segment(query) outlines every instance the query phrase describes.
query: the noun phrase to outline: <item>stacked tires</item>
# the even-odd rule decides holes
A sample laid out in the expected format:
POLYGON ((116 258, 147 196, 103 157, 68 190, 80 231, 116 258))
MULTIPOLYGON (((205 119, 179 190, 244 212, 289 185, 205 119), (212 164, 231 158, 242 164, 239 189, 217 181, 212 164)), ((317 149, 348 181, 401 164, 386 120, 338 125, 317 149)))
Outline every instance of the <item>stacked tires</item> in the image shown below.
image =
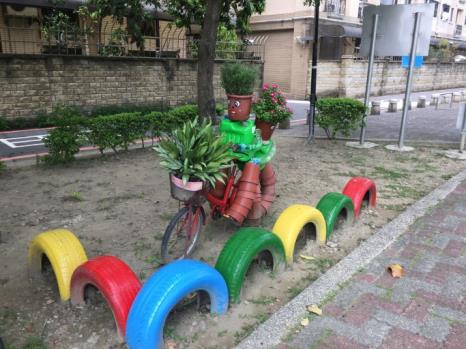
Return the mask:
POLYGON ((28 255, 30 271, 33 277, 43 270, 45 257, 50 262, 57 281, 60 298, 64 301, 71 299, 72 304, 79 304, 85 302, 87 286, 93 286, 100 291, 112 311, 120 340, 126 340, 129 347, 133 349, 144 349, 163 348, 163 328, 170 311, 184 298, 190 294, 201 291, 205 292, 210 296, 212 313, 223 314, 227 311, 229 303, 239 303, 243 283, 252 262, 258 257, 270 257, 274 272, 278 272, 286 264, 292 264, 297 238, 306 225, 311 224, 315 226, 316 240, 323 245, 333 232, 337 220, 342 214, 348 222, 359 216, 364 199, 373 207, 376 203, 376 186, 369 178, 356 177, 349 180, 342 193, 328 193, 322 197, 315 208, 307 205, 291 205, 280 214, 271 231, 259 228, 240 228, 226 243, 218 258, 214 268, 202 262, 191 260, 179 260, 166 265, 154 273, 143 285, 130 267, 115 256, 99 256, 88 260, 86 253, 78 238, 70 231, 63 229, 50 230, 39 234, 30 243, 28 255))

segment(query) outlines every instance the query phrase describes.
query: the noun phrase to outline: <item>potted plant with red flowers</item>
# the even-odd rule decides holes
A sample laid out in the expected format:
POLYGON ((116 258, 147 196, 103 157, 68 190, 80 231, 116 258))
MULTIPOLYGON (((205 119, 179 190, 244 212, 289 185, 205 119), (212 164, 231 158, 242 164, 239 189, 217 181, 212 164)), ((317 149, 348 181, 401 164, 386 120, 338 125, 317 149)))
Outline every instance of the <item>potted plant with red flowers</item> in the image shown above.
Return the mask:
POLYGON ((261 99, 253 105, 253 110, 256 116, 255 126, 261 130, 262 139, 267 142, 271 137, 277 124, 282 122, 290 118, 292 114, 291 109, 286 106, 286 99, 280 91, 278 85, 274 84, 270 85, 264 83, 263 88, 263 93, 261 99))
POLYGON ((238 121, 244 121, 248 119, 251 109, 252 99, 257 73, 256 69, 240 63, 225 63, 221 69, 221 83, 226 92, 228 100, 228 115, 231 120, 238 121))

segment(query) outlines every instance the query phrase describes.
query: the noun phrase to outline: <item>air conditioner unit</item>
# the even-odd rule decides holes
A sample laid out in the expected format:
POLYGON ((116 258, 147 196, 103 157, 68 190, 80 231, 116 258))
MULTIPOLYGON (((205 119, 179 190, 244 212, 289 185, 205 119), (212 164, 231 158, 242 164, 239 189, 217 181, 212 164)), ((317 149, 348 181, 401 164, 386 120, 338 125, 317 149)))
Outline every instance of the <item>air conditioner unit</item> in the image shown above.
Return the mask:
POLYGON ((6 10, 6 15, 8 16, 12 16, 31 17, 35 18, 39 16, 39 13, 38 8, 18 5, 7 5, 6 10))

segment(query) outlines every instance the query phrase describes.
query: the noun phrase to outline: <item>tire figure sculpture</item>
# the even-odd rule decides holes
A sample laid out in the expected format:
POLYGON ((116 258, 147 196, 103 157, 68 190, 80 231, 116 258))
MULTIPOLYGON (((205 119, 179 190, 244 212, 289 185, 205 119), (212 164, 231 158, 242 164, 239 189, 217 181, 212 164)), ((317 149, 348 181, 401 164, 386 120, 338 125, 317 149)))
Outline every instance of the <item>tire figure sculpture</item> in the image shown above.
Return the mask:
POLYGON ((376 186, 374 182, 370 179, 362 177, 353 177, 348 181, 343 190, 342 193, 347 196, 352 200, 354 207, 355 218, 359 217, 361 207, 364 200, 368 196, 369 205, 372 207, 376 207, 376 186))
POLYGON ((72 275, 76 268, 88 260, 83 247, 77 237, 71 231, 64 229, 56 229, 41 233, 34 237, 29 246, 28 257, 29 266, 32 273, 37 274, 43 270, 43 256, 47 257, 53 269, 58 286, 60 296, 63 301, 70 299, 70 285, 72 275))
POLYGON ((124 340, 127 319, 130 308, 135 298, 141 287, 141 284, 138 278, 128 265, 121 260, 113 256, 100 256, 86 262, 77 268, 72 275, 71 284, 71 300, 73 304, 79 304, 84 303, 86 287, 89 285, 96 287, 102 294, 112 311, 116 323, 118 334, 121 340, 124 340))
POLYGON ((287 263, 292 265, 296 240, 306 224, 314 224, 316 231, 316 238, 319 243, 324 244, 326 240, 326 226, 324 218, 321 212, 315 208, 307 205, 291 205, 281 213, 272 230, 281 240, 283 244, 287 263))
POLYGON ((316 207, 323 215, 326 223, 327 240, 333 232, 336 220, 337 220, 341 213, 344 213, 346 221, 352 222, 354 219, 354 207, 352 202, 350 198, 340 193, 330 192, 323 196, 318 203, 316 207))
POLYGON ((204 291, 209 294, 211 302, 211 313, 224 314, 228 308, 228 291, 225 281, 219 272, 205 263, 193 260, 184 259, 173 262, 163 267, 156 272, 147 280, 134 301, 129 313, 126 331, 126 338, 128 345, 131 349, 146 349, 163 348, 163 330, 165 322, 171 310, 185 297, 191 293, 198 291, 204 291))
POLYGON ((228 287, 231 303, 238 303, 240 300, 240 293, 245 276, 254 258, 264 252, 268 252, 272 255, 273 270, 277 272, 284 263, 285 259, 283 246, 279 238, 274 234, 266 230, 259 228, 241 228, 229 239, 218 257, 215 268, 221 273, 225 280, 228 287))

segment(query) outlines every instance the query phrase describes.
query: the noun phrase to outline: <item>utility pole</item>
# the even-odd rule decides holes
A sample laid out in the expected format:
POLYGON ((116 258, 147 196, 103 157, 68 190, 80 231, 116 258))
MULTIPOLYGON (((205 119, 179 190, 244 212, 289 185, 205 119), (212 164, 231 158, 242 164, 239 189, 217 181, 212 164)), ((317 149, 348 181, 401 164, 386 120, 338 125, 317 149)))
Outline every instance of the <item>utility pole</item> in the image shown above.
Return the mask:
POLYGON ((314 1, 314 34, 312 50, 312 65, 311 74, 310 97, 310 106, 308 115, 309 129, 309 133, 307 143, 311 143, 314 139, 315 133, 315 105, 317 98, 316 93, 317 71, 318 55, 319 33, 319 14, 320 0, 314 1))

